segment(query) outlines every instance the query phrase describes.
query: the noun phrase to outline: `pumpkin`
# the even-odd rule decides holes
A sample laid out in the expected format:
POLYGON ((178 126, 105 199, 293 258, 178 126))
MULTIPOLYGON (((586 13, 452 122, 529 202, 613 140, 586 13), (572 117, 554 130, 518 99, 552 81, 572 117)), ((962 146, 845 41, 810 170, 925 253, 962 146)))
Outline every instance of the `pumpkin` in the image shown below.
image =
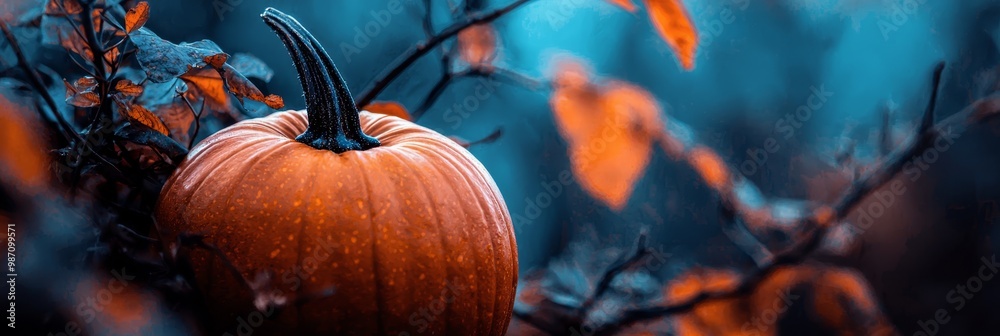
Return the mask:
POLYGON ((340 73, 318 41, 293 18, 270 7, 262 15, 263 20, 279 36, 292 57, 305 95, 307 110, 279 112, 263 118, 242 121, 216 133, 197 144, 164 185, 155 215, 164 242, 177 252, 180 235, 196 234, 214 249, 186 249, 194 280, 219 328, 239 332, 298 334, 399 335, 403 334, 504 335, 512 312, 517 276, 517 254, 510 215, 494 181, 484 168, 469 152, 442 135, 397 117, 358 111, 340 73))

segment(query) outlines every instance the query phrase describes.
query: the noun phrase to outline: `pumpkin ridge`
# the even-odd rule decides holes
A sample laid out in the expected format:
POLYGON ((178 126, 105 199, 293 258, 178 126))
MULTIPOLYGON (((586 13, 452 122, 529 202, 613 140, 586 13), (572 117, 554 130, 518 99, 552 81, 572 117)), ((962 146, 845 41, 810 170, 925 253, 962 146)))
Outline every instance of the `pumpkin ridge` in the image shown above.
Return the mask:
POLYGON ((382 293, 383 291, 379 269, 379 253, 378 249, 379 241, 377 233, 378 229, 374 216, 375 215, 371 201, 371 187, 368 181, 368 170, 364 168, 363 162, 367 163, 367 158, 362 155, 357 155, 357 160, 352 160, 361 177, 361 183, 365 186, 361 189, 366 193, 367 204, 369 215, 369 227, 371 234, 372 272, 374 276, 376 306, 378 311, 377 315, 377 329, 379 335, 385 335, 383 316, 386 311, 382 293))
MULTIPOLYGON (((456 165, 455 161, 461 160, 465 160, 463 153, 454 151, 450 152, 447 156, 440 152, 434 151, 433 153, 444 160, 454 172, 458 172, 458 176, 462 179, 457 179, 453 182, 449 178, 449 185, 453 186, 452 190, 467 190, 471 188, 472 184, 466 175, 469 172, 456 165), (462 189, 454 189, 454 183, 465 182, 466 188, 462 189)), ((475 289, 477 309, 481 312, 486 308, 482 304, 480 292, 486 287, 481 285, 479 281, 479 272, 475 278, 476 291, 475 289)), ((479 251, 478 246, 472 250, 473 252, 474 268, 478 270, 481 260, 475 252, 479 251)), ((476 199, 476 203, 480 214, 478 217, 484 217, 488 213, 483 207, 480 199, 476 199)), ((488 324, 487 335, 491 334, 493 323, 491 319, 488 324)), ((492 235, 489 240, 490 246, 490 254, 493 254, 494 247, 492 243, 492 235)), ((474 324, 478 327, 483 321, 478 320, 479 314, 475 314, 477 318, 474 324)), ((497 271, 493 269, 494 275, 497 271)), ((493 289, 496 285, 494 282, 493 289)), ((491 315, 494 313, 491 310, 491 315)), ((472 238, 470 242, 474 241, 472 238)))
MULTIPOLYGON (((448 185, 447 190, 451 190, 456 199, 461 199, 460 195, 454 192, 456 190, 467 190, 465 189, 456 189, 454 183, 453 174, 448 174, 441 169, 438 165, 431 164, 430 166, 437 172, 439 176, 445 177, 444 180, 448 185)), ((458 172, 460 170, 454 169, 453 157, 446 157, 434 150, 426 147, 421 148, 425 157, 433 157, 435 156, 448 164, 454 172, 458 172)), ((474 276, 473 279, 476 290, 469 291, 475 293, 475 301, 477 309, 476 314, 472 314, 476 319, 472 325, 478 329, 479 308, 480 304, 479 295, 479 280, 478 276, 474 276)), ((458 230, 463 234, 463 238, 467 243, 474 240, 464 233, 465 230, 458 230)), ((477 249, 474 248, 469 250, 474 254, 477 249)), ((478 260, 473 254, 472 258, 475 259, 476 264, 478 264, 478 260)), ((462 208, 463 215, 466 209, 462 208)))
MULTIPOLYGON (((307 225, 312 221, 307 220, 309 214, 308 207, 301 207, 302 214, 298 237, 297 255, 295 264, 298 269, 304 269, 303 264, 304 244, 306 235, 305 233, 307 225)), ((302 321, 303 315, 301 311, 301 305, 296 305, 296 317, 295 319, 296 323, 295 332, 301 334, 302 332, 302 321)), ((314 163, 307 166, 310 168, 309 181, 316 181, 317 171, 320 165, 314 163)), ((300 282, 299 286, 295 288, 295 300, 303 297, 304 284, 300 282)), ((301 201, 308 202, 316 198, 316 194, 319 188, 311 188, 310 197, 301 201)), ((323 237, 318 237, 315 239, 323 239, 323 237)), ((303 282, 309 279, 301 279, 303 282)))
MULTIPOLYGON (((491 197, 486 208, 496 207, 497 211, 491 211, 491 215, 496 216, 500 216, 501 221, 508 212, 500 194, 492 195, 500 197, 491 197)), ((470 160, 472 154, 461 148, 452 148, 452 155, 462 160, 464 164, 470 165, 484 171, 486 170, 477 160, 470 160)), ((471 169, 465 168, 466 173, 472 172, 479 180, 478 182, 490 185, 494 188, 497 188, 491 179, 481 174, 477 174, 471 169)), ((507 311, 499 308, 504 305, 504 301, 508 301, 513 305, 513 296, 509 300, 505 300, 501 298, 495 298, 492 312, 507 311)), ((494 253, 492 257, 496 259, 500 257, 496 252, 496 245, 493 239, 497 233, 492 230, 485 230, 490 232, 491 238, 489 242, 494 253)), ((495 293, 502 293, 502 287, 507 285, 502 283, 494 276, 494 289, 495 293)), ((509 241, 512 261, 516 264, 516 244, 511 240, 509 241)), ((507 326, 502 322, 510 319, 509 315, 498 320, 494 319, 493 321, 499 321, 504 325, 500 325, 498 330, 504 330, 507 326)), ((470 178, 469 174, 461 174, 468 184, 473 184, 470 178)), ((502 229, 504 232, 512 234, 512 228, 504 225, 502 229)), ((476 199, 482 210, 483 208, 483 202, 488 200, 476 199)), ((452 159, 448 162, 457 168, 462 169, 452 159)), ((494 268, 494 274, 501 274, 502 272, 494 268)), ((516 276, 512 280, 516 288, 516 276)), ((513 272, 518 272, 514 268, 513 272)))
MULTIPOLYGON (((424 179, 419 178, 416 180, 420 183, 429 203, 428 208, 434 216, 434 222, 437 228, 436 236, 438 237, 439 244, 441 247, 441 251, 446 251, 448 244, 446 245, 444 233, 446 232, 443 227, 441 217, 435 206, 438 202, 437 196, 433 193, 424 179)), ((452 302, 446 300, 444 310, 441 314, 450 318, 442 318, 444 326, 443 330, 447 333, 450 332, 451 314, 446 313, 453 310, 452 302)), ((445 275, 445 281, 453 281, 454 278, 447 264, 442 267, 445 275)), ((400 161, 412 171, 419 172, 423 174, 427 173, 417 167, 411 167, 412 160, 400 161)), ((436 173, 440 176, 440 170, 436 173)), ((435 167, 432 163, 430 166, 435 167)))
MULTIPOLYGON (((192 195, 200 195, 201 189, 208 181, 212 181, 211 177, 215 176, 217 171, 224 168, 229 168, 229 165, 221 164, 215 164, 207 172, 182 170, 185 174, 179 176, 178 181, 187 181, 190 175, 201 176, 202 178, 194 182, 193 187, 186 193, 192 195)), ((182 203, 182 208, 177 209, 176 215, 184 217, 184 222, 198 221, 198 219, 189 217, 202 212, 200 211, 187 211, 193 200, 189 200, 182 203)), ((227 146, 221 146, 220 142, 214 142, 209 145, 216 147, 222 147, 215 150, 218 151, 224 151, 228 153, 234 149, 227 146)), ((197 156, 192 160, 188 160, 184 162, 185 166, 197 165, 204 156, 197 156)), ((256 142, 246 145, 246 147, 251 147, 267 140, 262 139, 256 142)), ((255 151, 255 155, 263 155, 268 153, 268 151, 263 152, 255 151)), ((165 186, 163 190, 168 190, 169 186, 165 186)), ((182 185, 182 188, 187 188, 187 185, 182 185)), ((202 149, 202 152, 211 148, 202 149)), ((197 208, 194 210, 202 210, 197 208)))

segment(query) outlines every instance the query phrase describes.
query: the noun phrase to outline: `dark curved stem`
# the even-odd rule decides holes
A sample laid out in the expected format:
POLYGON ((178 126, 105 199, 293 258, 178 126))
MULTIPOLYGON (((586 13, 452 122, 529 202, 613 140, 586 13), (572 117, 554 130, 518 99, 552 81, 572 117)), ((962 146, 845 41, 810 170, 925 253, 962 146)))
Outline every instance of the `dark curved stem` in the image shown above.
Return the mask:
POLYGON ((358 113, 345 82, 329 56, 316 39, 294 18, 273 8, 267 8, 261 16, 264 21, 280 38, 291 56, 305 94, 308 117, 308 129, 295 140, 319 149, 325 149, 340 153, 352 150, 365 150, 379 146, 378 140, 365 134, 361 129, 358 113))
POLYGON ((423 56, 445 41, 454 36, 459 32, 475 24, 492 22, 498 18, 531 1, 532 0, 517 0, 510 4, 494 11, 470 16, 464 20, 453 24, 443 30, 437 35, 432 37, 408 51, 399 62, 392 66, 389 71, 377 78, 372 86, 364 91, 362 93, 357 101, 357 106, 363 107, 373 102, 378 95, 395 79, 400 75, 411 65, 423 56))

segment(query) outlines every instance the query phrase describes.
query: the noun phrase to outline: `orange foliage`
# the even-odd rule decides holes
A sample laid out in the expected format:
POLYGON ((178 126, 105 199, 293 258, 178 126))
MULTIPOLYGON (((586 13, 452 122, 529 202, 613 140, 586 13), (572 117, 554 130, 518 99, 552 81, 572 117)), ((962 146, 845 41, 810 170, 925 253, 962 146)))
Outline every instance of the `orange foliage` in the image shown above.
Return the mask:
POLYGON ((389 101, 376 101, 362 108, 368 111, 397 117, 405 120, 412 121, 412 117, 405 107, 400 103, 389 101))
POLYGON ((693 70, 698 42, 698 36, 695 27, 680 0, 646 0, 646 6, 651 21, 659 34, 670 46, 677 55, 683 68, 687 70, 693 70))
POLYGON ((612 4, 620 7, 626 10, 626 11, 633 12, 636 10, 636 7, 632 0, 607 0, 608 2, 612 4))
POLYGON ((706 183, 711 187, 717 190, 721 190, 728 185, 729 181, 728 169, 725 164, 714 151, 708 148, 699 146, 692 149, 689 158, 690 164, 699 174, 706 183))
POLYGON ((662 128, 661 109, 653 96, 641 88, 624 82, 613 82, 603 86, 591 83, 589 73, 584 66, 573 61, 558 64, 554 80, 555 89, 550 101, 559 131, 568 144, 572 169, 582 188, 594 197, 615 210, 621 210, 627 202, 636 182, 641 176, 648 164, 655 135, 662 128))
POLYGON ((48 163, 43 151, 44 142, 36 136, 41 128, 32 121, 25 118, 28 113, 32 113, 30 109, 7 99, 4 94, 0 92, 0 177, 10 177, 18 185, 22 185, 32 189, 41 188, 46 181, 46 172, 48 172, 48 163))
MULTIPOLYGON (((742 335, 747 333, 743 331, 743 325, 748 318, 739 298, 709 300, 697 305, 689 312, 676 317, 675 332, 679 335, 742 335)), ((703 293, 714 293, 731 291, 739 286, 741 279, 739 274, 732 270, 694 268, 669 282, 664 291, 664 297, 667 304, 676 304, 686 302, 703 293)))
POLYGON ((497 42, 496 30, 490 24, 475 24, 459 32, 457 38, 459 52, 461 59, 476 68, 487 69, 492 67, 492 62, 496 56, 497 42))

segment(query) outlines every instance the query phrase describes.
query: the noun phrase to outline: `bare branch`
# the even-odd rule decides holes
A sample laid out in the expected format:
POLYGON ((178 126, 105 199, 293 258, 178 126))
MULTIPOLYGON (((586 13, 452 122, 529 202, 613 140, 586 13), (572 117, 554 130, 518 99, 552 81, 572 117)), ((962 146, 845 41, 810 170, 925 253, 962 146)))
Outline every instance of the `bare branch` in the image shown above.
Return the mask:
POLYGON ((462 30, 476 24, 491 22, 504 15, 530 2, 532 0, 518 0, 506 6, 491 12, 476 14, 468 17, 461 21, 455 23, 441 31, 439 34, 432 37, 407 51, 386 73, 378 76, 372 85, 361 93, 356 101, 356 105, 360 108, 368 105, 394 80, 424 55, 448 39, 456 35, 462 30))

